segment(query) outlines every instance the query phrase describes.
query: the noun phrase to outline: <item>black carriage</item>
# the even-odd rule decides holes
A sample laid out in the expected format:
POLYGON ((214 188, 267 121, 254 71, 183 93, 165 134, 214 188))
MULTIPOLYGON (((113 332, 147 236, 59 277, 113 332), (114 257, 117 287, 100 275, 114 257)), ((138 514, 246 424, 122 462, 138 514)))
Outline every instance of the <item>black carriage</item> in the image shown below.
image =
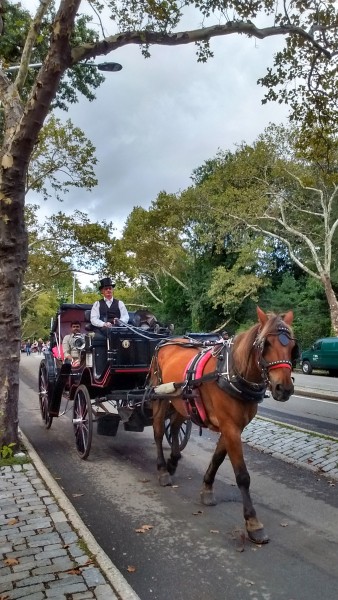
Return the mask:
MULTIPOLYGON (((152 410, 150 401, 146 400, 145 385, 153 353, 160 341, 172 335, 170 329, 159 325, 153 315, 141 310, 129 313, 129 323, 113 327, 105 334, 93 331, 90 321, 91 304, 62 304, 52 323, 49 348, 45 352, 39 368, 39 401, 42 418, 47 429, 51 427, 54 418, 71 412, 77 452, 82 459, 87 459, 91 447, 93 431, 93 424, 97 423, 97 433, 101 435, 115 436, 121 424, 126 431, 142 432, 145 426, 152 425, 152 410), (76 343, 80 356, 79 364, 75 365, 64 360, 62 348, 62 339, 70 330, 70 325, 73 320, 80 321, 81 327, 76 343), (61 409, 62 400, 65 406, 61 409)), ((185 447, 191 433, 191 421, 186 421, 181 428, 180 439, 181 450, 185 447)), ((170 415, 167 416, 165 435, 171 444, 170 415)))

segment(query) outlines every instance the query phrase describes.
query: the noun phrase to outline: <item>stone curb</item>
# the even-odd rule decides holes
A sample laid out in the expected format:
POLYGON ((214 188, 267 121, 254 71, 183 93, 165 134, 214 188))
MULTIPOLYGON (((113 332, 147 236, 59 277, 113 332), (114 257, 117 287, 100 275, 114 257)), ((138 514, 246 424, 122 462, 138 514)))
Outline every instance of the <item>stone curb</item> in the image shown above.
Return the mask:
POLYGON ((338 402, 338 393, 336 392, 331 392, 327 390, 318 389, 316 390, 308 388, 297 387, 296 389, 295 387, 294 395, 306 396, 311 397, 324 399, 338 402))

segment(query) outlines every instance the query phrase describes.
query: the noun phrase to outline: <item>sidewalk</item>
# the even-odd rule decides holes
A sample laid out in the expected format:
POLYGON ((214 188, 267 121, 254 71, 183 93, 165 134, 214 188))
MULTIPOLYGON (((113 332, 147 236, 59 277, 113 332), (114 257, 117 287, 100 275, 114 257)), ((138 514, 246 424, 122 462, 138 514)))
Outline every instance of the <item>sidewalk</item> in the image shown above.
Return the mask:
POLYGON ((26 438, 21 436, 33 463, 0 468, 0 600, 24 599, 29 600, 141 600, 97 543, 57 484, 53 479, 26 438))
POLYGON ((298 428, 264 418, 256 417, 244 430, 242 434, 242 440, 251 446, 261 451, 274 457, 324 475, 335 481, 338 481, 338 440, 337 440, 298 428))

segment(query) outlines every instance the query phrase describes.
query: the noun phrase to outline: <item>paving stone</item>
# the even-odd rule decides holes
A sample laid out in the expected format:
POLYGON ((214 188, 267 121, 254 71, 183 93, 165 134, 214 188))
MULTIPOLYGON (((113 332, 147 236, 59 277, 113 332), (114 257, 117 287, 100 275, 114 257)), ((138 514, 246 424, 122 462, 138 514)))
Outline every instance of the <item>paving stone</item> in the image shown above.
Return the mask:
POLYGON ((38 585, 34 585, 29 587, 23 587, 15 589, 10 592, 10 600, 15 600, 23 598, 24 600, 28 597, 33 595, 34 594, 44 593, 44 587, 43 583, 38 585))
POLYGON ((82 569, 82 574, 88 586, 88 587, 92 587, 97 586, 101 584, 105 584, 106 582, 104 578, 101 574, 98 568, 94 567, 89 567, 82 569))
POLYGON ((106 584, 107 585, 101 585, 94 589, 94 597, 98 600, 118 600, 118 598, 113 591, 110 586, 106 584))

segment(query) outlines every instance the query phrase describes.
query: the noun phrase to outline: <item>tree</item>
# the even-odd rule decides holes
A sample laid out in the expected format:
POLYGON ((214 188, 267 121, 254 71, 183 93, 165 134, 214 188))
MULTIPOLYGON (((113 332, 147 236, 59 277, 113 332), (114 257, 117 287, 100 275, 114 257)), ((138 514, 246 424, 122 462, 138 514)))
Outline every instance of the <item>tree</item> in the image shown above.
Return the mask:
MULTIPOLYGON (((324 91, 328 81, 321 82, 319 65, 336 65, 337 26, 336 12, 330 3, 322 4, 320 12, 314 0, 294 5, 291 12, 280 14, 271 0, 249 2, 235 1, 203 2, 196 7, 196 2, 190 4, 202 13, 202 21, 214 15, 218 24, 191 31, 176 31, 184 12, 181 3, 171 2, 107 2, 116 31, 112 35, 83 43, 77 25, 81 0, 59 0, 54 13, 52 0, 40 0, 36 14, 22 34, 22 45, 16 48, 15 60, 19 56, 20 68, 13 79, 3 69, 0 73, 0 96, 3 112, 3 138, 0 167, 0 262, 1 266, 0 295, 0 337, 7 342, 0 347, 0 445, 17 441, 18 368, 20 344, 20 297, 24 272, 27 262, 27 236, 24 219, 25 185, 29 162, 43 124, 55 100, 67 70, 75 73, 80 63, 111 52, 127 44, 135 44, 142 47, 144 55, 148 55, 151 45, 158 44, 170 46, 197 43, 199 60, 205 60, 212 54, 209 44, 212 37, 236 34, 243 34, 262 38, 279 35, 293 40, 292 56, 301 55, 303 62, 302 76, 310 76, 314 57, 316 58, 316 91, 324 91), (33 82, 30 90, 25 87, 29 65, 37 46, 42 54, 43 65, 33 82), (271 19, 272 26, 259 27, 250 19, 255 19, 260 10, 271 19), (40 35, 47 29, 42 26, 48 23, 48 35, 40 35), (231 21, 227 18, 228 8, 233 16, 231 21)), ((6 40, 6 19, 12 5, 7 2, 4 6, 4 19, 3 39, 6 40)), ((92 0, 92 5, 98 13, 102 8, 100 1, 92 0)), ((287 71, 289 57, 281 64, 287 71)))
POLYGON ((43 195, 45 201, 52 195, 60 201, 64 201, 64 195, 68 193, 71 186, 91 190, 97 183, 93 168, 97 161, 93 144, 87 139, 81 129, 74 126, 69 119, 64 125, 61 120, 51 115, 46 124, 41 130, 30 161, 26 193, 32 190, 43 195))
POLYGON ((73 272, 86 272, 95 264, 98 273, 103 271, 105 263, 105 253, 110 249, 113 238, 112 224, 104 221, 92 223, 84 213, 77 211, 70 217, 61 212, 46 218, 44 223, 40 223, 36 215, 37 205, 27 205, 25 210, 29 241, 29 254, 27 268, 25 274, 21 302, 23 321, 23 326, 26 320, 26 316, 31 314, 38 298, 42 292, 51 291, 58 302, 66 300, 73 285, 73 272))
POLYGON ((221 167, 206 181, 202 192, 209 200, 212 195, 211 205, 220 231, 226 232, 229 227, 239 224, 241 230, 247 228, 268 239, 276 240, 283 244, 292 260, 298 268, 321 284, 325 293, 330 313, 332 331, 338 336, 338 302, 332 277, 332 266, 334 262, 337 243, 338 213, 338 138, 333 134, 322 143, 322 148, 308 146, 309 153, 305 152, 295 131, 282 128, 271 127, 251 146, 244 144, 233 154, 230 161, 228 156, 221 167))

